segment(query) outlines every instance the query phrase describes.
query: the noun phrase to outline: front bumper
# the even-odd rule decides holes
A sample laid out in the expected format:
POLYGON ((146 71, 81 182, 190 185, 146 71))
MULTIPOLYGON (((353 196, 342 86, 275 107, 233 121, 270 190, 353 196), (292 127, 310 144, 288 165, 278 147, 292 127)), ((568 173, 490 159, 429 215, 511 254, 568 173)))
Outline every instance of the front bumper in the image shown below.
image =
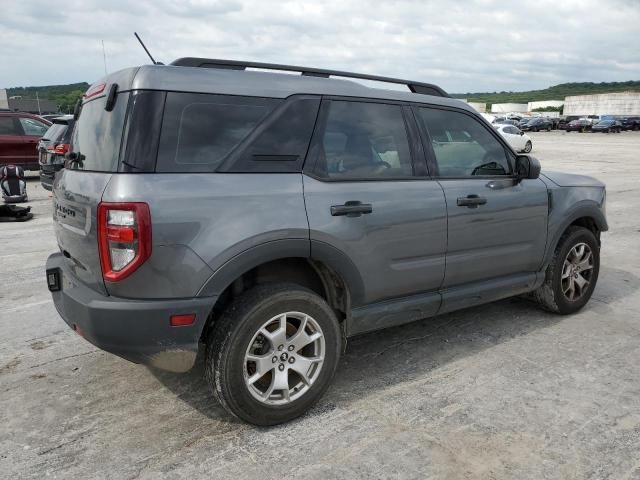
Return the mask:
POLYGON ((193 366, 198 350, 200 337, 207 319, 215 302, 215 297, 157 300, 135 300, 102 295, 76 280, 66 265, 67 260, 60 252, 49 256, 46 266, 48 273, 57 272, 59 290, 51 292, 56 309, 67 324, 84 338, 99 348, 136 363, 146 364, 160 369, 177 372, 187 371, 193 366), (176 327, 170 326, 169 320, 170 316, 180 314, 195 314, 196 318, 192 325, 176 327))

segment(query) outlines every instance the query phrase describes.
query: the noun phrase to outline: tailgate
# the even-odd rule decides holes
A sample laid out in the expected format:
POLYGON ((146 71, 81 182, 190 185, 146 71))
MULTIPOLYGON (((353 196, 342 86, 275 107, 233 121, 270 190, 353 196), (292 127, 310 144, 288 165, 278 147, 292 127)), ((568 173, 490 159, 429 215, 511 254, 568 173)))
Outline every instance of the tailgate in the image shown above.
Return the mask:
POLYGON ((97 207, 100 202, 103 192, 111 177, 110 173, 76 171, 67 169, 63 169, 57 177, 53 191, 53 211, 54 227, 59 247, 68 262, 69 270, 83 283, 89 287, 103 294, 107 294, 103 281, 100 263, 97 235, 97 207))

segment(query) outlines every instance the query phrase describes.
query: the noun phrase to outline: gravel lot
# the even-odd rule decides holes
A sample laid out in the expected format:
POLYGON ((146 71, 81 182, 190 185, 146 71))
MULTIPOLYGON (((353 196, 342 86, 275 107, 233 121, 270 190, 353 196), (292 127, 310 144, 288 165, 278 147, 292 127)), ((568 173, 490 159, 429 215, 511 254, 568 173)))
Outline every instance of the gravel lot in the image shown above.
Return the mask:
POLYGON ((532 134, 535 154, 545 169, 592 174, 607 183, 610 232, 603 236, 602 269, 594 297, 583 311, 569 318, 546 314, 524 300, 512 299, 351 339, 333 386, 310 414, 289 424, 269 429, 254 428, 231 419, 212 399, 204 383, 202 361, 187 375, 155 372, 100 351, 69 330, 56 313, 44 282, 44 260, 56 247, 52 229, 50 196, 33 177, 28 186, 35 219, 25 224, 0 223, 0 471, 3 478, 245 478, 395 478, 640 479, 640 145, 640 131, 617 134, 551 133, 532 134))

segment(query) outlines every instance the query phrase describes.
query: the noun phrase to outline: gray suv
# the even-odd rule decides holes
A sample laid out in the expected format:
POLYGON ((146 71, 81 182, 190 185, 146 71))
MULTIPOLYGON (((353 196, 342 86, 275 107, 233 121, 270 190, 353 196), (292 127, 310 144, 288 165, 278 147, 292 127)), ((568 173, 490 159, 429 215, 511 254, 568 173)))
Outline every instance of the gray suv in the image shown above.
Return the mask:
POLYGON ((65 168, 54 181, 54 224, 59 250, 47 260, 47 282, 58 312, 72 329, 96 346, 132 361, 179 373, 193 367, 199 347, 205 348, 206 375, 214 395, 231 414, 254 424, 271 425, 289 420, 307 411, 329 386, 348 337, 526 293, 548 310, 566 315, 582 308, 593 293, 599 270, 600 233, 606 230, 604 185, 591 177, 544 172, 535 158, 517 154, 474 110, 433 85, 383 77, 289 66, 186 58, 167 66, 151 65, 114 72, 87 90, 79 111, 65 168), (344 78, 405 84, 407 92, 374 88, 344 78))

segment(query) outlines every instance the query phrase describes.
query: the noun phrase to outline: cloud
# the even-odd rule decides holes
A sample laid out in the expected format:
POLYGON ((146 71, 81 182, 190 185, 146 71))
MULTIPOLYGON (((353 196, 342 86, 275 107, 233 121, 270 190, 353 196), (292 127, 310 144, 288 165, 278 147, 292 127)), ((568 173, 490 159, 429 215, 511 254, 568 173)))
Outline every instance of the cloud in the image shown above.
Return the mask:
POLYGON ((139 32, 155 58, 167 63, 182 56, 242 59, 333 68, 409 78, 437 83, 450 92, 521 90, 574 81, 617 81, 640 79, 640 49, 636 47, 640 32, 640 1, 581 0, 509 2, 492 0, 458 1, 325 1, 155 0, 93 0, 12 2, 0 0, 1 10, 0 87, 94 81, 104 74, 101 40, 105 44, 108 71, 149 62, 132 33, 139 32))

